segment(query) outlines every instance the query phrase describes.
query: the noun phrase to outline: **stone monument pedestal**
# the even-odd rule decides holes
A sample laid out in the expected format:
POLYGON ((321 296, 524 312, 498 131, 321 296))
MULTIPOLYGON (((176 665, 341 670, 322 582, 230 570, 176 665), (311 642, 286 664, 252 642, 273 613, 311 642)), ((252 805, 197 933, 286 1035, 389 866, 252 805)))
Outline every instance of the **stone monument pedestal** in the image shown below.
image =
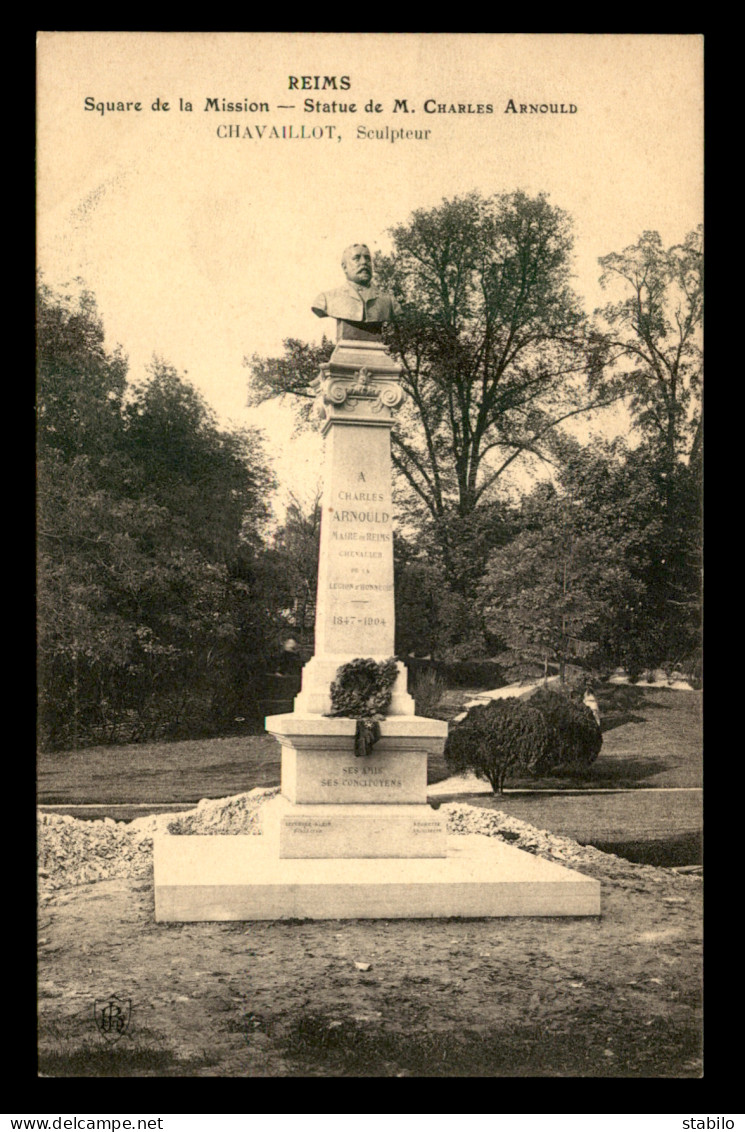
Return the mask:
POLYGON ((447 837, 445 819, 427 804, 427 756, 442 753, 447 735, 446 722, 416 716, 401 663, 379 740, 368 756, 354 757, 355 719, 330 717, 332 683, 340 666, 360 657, 384 662, 394 654, 393 542, 390 443, 393 413, 403 400, 399 369, 379 341, 341 339, 315 383, 326 443, 314 658, 306 665, 293 712, 266 717, 266 728, 282 746, 282 795, 264 808, 263 836, 158 836, 154 843, 155 911, 157 921, 516 916, 580 916, 600 914, 599 883, 487 837, 447 837))
POLYGON ((381 736, 368 757, 354 757, 355 719, 290 714, 266 718, 266 730, 277 738, 282 745, 282 796, 268 806, 264 819, 265 834, 276 841, 279 858, 442 858, 446 856, 446 822, 427 803, 427 751, 441 753, 447 734, 446 722, 411 715, 387 717, 380 724, 381 736))
POLYGON ((389 717, 381 723, 382 736, 368 758, 354 758, 354 720, 295 713, 266 718, 267 729, 282 743, 282 794, 262 808, 262 836, 160 836, 155 839, 155 915, 157 921, 544 916, 599 916, 601 887, 597 881, 483 835, 447 836, 445 819, 427 803, 426 763, 428 750, 441 748, 448 728, 444 722, 413 716, 389 717))

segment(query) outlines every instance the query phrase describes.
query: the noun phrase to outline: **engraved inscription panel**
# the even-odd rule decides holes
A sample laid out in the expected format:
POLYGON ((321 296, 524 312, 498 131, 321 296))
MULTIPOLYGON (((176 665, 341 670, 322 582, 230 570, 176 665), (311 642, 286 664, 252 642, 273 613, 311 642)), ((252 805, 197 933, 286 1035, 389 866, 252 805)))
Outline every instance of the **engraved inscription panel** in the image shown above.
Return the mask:
POLYGON ((321 567, 319 574, 319 608, 324 610, 320 647, 322 653, 373 656, 392 655, 394 648, 393 551, 393 525, 388 431, 351 427, 333 431, 326 440, 330 447, 331 475, 323 503, 321 567))
POLYGON ((297 804, 314 803, 424 803, 427 796, 427 752, 395 751, 374 753, 369 759, 356 759, 352 756, 327 752, 298 752, 283 748, 282 761, 282 774, 283 794, 297 804))

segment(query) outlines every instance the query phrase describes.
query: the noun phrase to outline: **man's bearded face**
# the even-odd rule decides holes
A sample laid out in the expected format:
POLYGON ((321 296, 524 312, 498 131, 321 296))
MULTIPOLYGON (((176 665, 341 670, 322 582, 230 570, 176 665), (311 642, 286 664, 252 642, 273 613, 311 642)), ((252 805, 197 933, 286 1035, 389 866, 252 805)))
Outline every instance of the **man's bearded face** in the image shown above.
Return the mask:
POLYGON ((372 278, 372 263, 369 249, 363 245, 354 245, 345 252, 342 262, 342 266, 346 276, 353 283, 364 286, 368 286, 372 278))

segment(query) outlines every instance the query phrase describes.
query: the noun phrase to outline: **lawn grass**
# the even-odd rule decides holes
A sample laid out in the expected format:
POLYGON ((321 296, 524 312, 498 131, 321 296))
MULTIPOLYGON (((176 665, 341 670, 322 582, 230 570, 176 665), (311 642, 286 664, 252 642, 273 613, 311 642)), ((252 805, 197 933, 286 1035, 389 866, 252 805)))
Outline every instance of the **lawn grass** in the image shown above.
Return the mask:
MULTIPOLYGON (((470 804, 500 810, 533 825, 639 862, 664 866, 698 864, 702 861, 702 799, 701 792, 703 761, 701 739, 702 693, 636 686, 605 685, 597 690, 604 744, 597 762, 580 774, 540 778, 514 777, 507 782, 508 793, 498 796, 487 793, 467 795, 470 804), (520 794, 511 790, 574 790, 575 794, 558 793, 520 794), (634 791, 644 792, 592 794, 592 789, 634 791), (669 788, 688 788, 673 793, 669 788)), ((444 758, 430 760, 430 782, 441 781, 450 777, 444 758)), ((437 796, 437 802, 465 800, 463 793, 437 796)))
MULTIPOLYGON (((98 746, 76 751, 42 753, 38 765, 38 802, 47 805, 91 805, 86 811, 70 811, 91 819, 112 814, 121 821, 166 808, 185 808, 204 798, 223 797, 280 783, 280 748, 269 734, 244 734, 224 738, 119 746, 98 746), (140 803, 142 805, 108 811, 109 804, 140 803)), ((603 748, 596 763, 579 775, 540 779, 516 778, 508 781, 508 788, 555 790, 636 789, 643 787, 701 787, 702 775, 701 728, 701 693, 637 686, 607 686, 597 692, 603 727, 603 748)), ((701 794, 664 792, 633 795, 506 794, 498 798, 485 793, 467 798, 475 804, 495 807, 540 827, 606 848, 620 843, 645 845, 658 840, 687 859, 672 863, 686 863, 700 858, 701 794)), ((429 757, 428 782, 432 784, 452 776, 443 757, 429 757)), ((444 714, 452 717, 477 690, 467 689, 448 694, 444 714)), ((462 794, 438 797, 437 802, 464 798, 462 794)))
POLYGON ((446 802, 465 802, 486 809, 497 810, 537 827, 642 863, 670 866, 701 864, 703 851, 702 836, 703 815, 702 796, 700 791, 669 792, 662 790, 632 793, 602 794, 585 793, 567 794, 442 795, 433 800, 436 807, 446 802))
MULTIPOLYGON (((41 804, 122 803, 191 803, 203 798, 225 797, 257 787, 280 785, 280 748, 271 735, 248 733, 229 737, 116 746, 96 746, 74 751, 43 752, 38 759, 38 800, 41 804)), ((540 779, 511 778, 507 786, 546 789, 628 788, 658 786, 697 787, 702 785, 701 716, 701 693, 609 685, 598 691, 603 731, 603 747, 597 762, 580 774, 540 779)), ((452 776, 443 756, 429 758, 428 783, 435 783, 452 776)), ((450 696, 443 714, 452 717, 476 691, 469 689, 450 696)))
MULTIPOLYGON (((633 685, 601 685, 595 692, 600 709, 603 744, 599 758, 589 767, 577 773, 542 777, 514 776, 507 781, 508 788, 553 789, 631 789, 643 787, 700 787, 702 783, 702 693, 633 685)), ((451 691, 444 702, 443 717, 453 718, 467 701, 478 693, 468 690, 455 696, 451 691)), ((443 757, 430 757, 428 781, 433 784, 452 776, 443 757)))
MULTIPOLYGON (((610 842, 628 839, 643 840, 650 836, 662 838, 695 833, 701 828, 702 802, 700 791, 685 791, 671 795, 667 790, 640 795, 628 792, 613 794, 542 795, 508 794, 502 795, 484 794, 468 800, 485 808, 499 810, 536 826, 567 835, 583 843, 598 838, 610 842)), ((458 796, 437 797, 435 802, 458 801, 458 796)))
POLYGON ((243 736, 115 746, 96 746, 75 751, 42 753, 38 761, 38 800, 40 804, 123 803, 194 803, 203 798, 219 798, 247 791, 257 786, 278 786, 280 777, 280 751, 278 743, 268 734, 247 734, 243 736))

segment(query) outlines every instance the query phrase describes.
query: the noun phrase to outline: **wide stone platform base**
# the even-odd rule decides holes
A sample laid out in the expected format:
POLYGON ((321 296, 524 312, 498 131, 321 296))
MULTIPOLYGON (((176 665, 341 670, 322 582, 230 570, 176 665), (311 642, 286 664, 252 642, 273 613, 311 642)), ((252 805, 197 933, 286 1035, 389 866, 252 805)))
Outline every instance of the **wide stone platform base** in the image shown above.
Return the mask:
POLYGON ((448 837, 446 859, 278 859, 271 839, 260 836, 157 836, 154 842, 155 892, 155 917, 157 921, 267 920, 297 918, 318 919, 546 916, 553 917, 600 915, 600 886, 597 881, 483 835, 448 837))

